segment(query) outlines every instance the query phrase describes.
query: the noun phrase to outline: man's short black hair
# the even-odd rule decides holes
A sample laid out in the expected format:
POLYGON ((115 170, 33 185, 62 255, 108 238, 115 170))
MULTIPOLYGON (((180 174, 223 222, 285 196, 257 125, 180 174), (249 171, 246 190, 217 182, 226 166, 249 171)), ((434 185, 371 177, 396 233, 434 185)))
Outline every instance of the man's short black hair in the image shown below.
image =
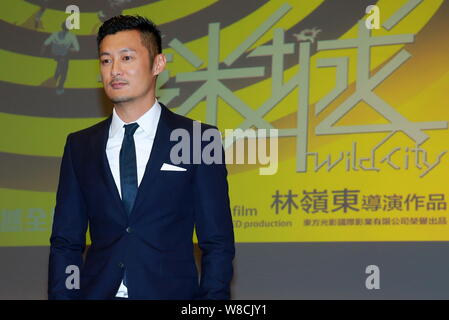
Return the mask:
POLYGON ((121 31, 134 30, 140 31, 142 43, 148 50, 151 58, 154 58, 158 54, 162 53, 161 33, 153 22, 146 18, 138 15, 134 16, 128 15, 120 15, 111 18, 104 22, 99 29, 97 37, 97 44, 99 49, 101 42, 107 35, 111 35, 121 31))

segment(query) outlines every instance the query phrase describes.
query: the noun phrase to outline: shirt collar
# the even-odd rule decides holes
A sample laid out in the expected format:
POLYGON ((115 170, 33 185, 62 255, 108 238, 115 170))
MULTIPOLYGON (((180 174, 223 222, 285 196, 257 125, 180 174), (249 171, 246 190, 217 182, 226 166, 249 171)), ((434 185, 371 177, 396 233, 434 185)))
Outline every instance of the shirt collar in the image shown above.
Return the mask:
MULTIPOLYGON (((138 122, 140 128, 149 136, 154 137, 161 112, 161 107, 156 98, 156 100, 153 106, 138 119, 134 122, 138 122)), ((114 106, 113 111, 112 119, 110 127, 110 135, 109 133, 110 139, 120 133, 125 132, 123 127, 126 123, 119 117, 114 106)))

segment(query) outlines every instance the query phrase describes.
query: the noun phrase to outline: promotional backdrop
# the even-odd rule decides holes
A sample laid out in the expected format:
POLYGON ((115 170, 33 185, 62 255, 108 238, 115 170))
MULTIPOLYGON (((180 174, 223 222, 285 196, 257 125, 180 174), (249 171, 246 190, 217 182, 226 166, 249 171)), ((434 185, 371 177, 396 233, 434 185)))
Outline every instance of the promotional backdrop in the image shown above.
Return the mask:
POLYGON ((63 146, 68 134, 99 122, 110 114, 113 106, 104 95, 100 79, 96 35, 101 22, 116 14, 138 14, 152 19, 162 30, 163 50, 170 62, 158 80, 158 99, 177 113, 218 126, 223 136, 227 154, 231 206, 237 243, 449 241, 447 178, 449 166, 448 142, 449 36, 449 2, 442 0, 256 0, 165 0, 161 1, 127 0, 79 1, 71 0, 9 0, 0 2, 0 97, 0 247, 48 246, 63 146), (245 146, 256 143, 258 150, 267 143, 270 163, 264 163, 259 156, 255 162, 240 164, 230 157, 238 143, 225 142, 227 129, 250 129, 259 134, 265 129, 277 129, 270 139, 258 138, 247 139, 245 146), (68 19, 75 28, 64 32, 61 25, 68 19), (261 174, 268 167, 271 174, 261 174))

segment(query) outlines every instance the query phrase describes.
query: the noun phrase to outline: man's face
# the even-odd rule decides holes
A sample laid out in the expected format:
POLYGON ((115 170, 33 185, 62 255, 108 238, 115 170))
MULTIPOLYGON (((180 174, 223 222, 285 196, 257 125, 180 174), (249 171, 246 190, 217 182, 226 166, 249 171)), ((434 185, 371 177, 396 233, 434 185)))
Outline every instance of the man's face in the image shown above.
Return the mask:
POLYGON ((154 95, 156 76, 159 72, 150 60, 148 49, 142 44, 141 39, 140 32, 136 30, 131 30, 127 31, 120 31, 115 34, 106 36, 102 41, 100 45, 100 67, 102 79, 106 95, 110 98, 113 103, 119 103, 130 102, 148 96, 152 90, 154 95))

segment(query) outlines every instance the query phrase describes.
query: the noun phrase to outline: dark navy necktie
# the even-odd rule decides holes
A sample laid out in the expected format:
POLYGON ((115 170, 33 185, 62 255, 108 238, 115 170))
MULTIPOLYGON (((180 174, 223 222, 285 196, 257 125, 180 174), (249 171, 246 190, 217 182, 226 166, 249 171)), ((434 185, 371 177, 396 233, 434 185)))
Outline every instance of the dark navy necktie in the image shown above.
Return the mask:
POLYGON ((138 187, 136 153, 133 135, 139 126, 136 122, 131 124, 125 125, 124 124, 125 132, 120 153, 120 177, 122 201, 128 215, 131 213, 137 193, 138 187))
MULTIPOLYGON (((131 124, 125 125, 124 124, 125 132, 120 153, 120 179, 122 199, 125 209, 128 215, 131 213, 137 193, 138 185, 136 155, 135 145, 133 135, 139 126, 136 122, 131 124)), ((123 280, 124 285, 127 286, 127 272, 125 268, 123 280)))

